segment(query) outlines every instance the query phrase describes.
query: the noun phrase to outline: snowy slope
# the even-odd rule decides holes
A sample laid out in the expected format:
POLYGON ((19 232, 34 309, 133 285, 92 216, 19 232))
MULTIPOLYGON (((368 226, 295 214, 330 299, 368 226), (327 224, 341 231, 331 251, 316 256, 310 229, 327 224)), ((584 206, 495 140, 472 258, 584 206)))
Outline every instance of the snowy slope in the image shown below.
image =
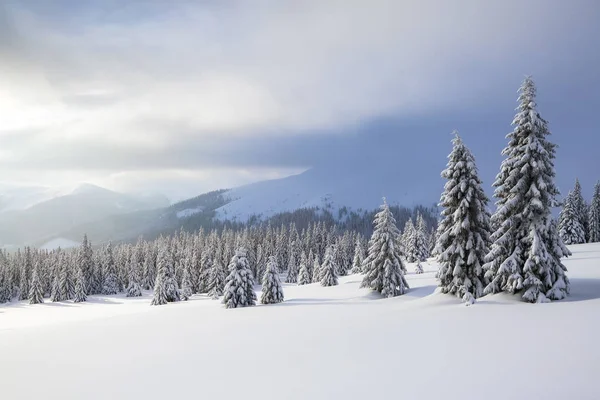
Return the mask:
POLYGON ((210 398, 235 399, 362 399, 385 398, 465 400, 472 399, 597 399, 600 352, 597 338, 600 325, 600 244, 573 246, 574 256, 567 261, 573 292, 569 300, 547 304, 527 304, 503 294, 485 297, 472 307, 465 307, 458 299, 436 293, 435 265, 427 265, 425 275, 409 275, 410 293, 394 299, 381 299, 359 286, 360 276, 341 277, 339 287, 324 288, 317 285, 283 287, 287 299, 283 304, 230 310, 204 296, 194 296, 192 301, 150 308, 150 294, 134 300, 119 296, 94 296, 88 304, 50 303, 32 306, 21 303, 0 307, 0 385, 3 398, 86 399, 121 399, 210 398))
POLYGON ((439 172, 428 176, 424 169, 395 169, 392 162, 384 166, 376 162, 367 166, 363 164, 317 167, 300 174, 276 180, 264 181, 232 189, 223 195, 232 201, 219 209, 217 216, 222 219, 232 219, 244 221, 254 214, 266 218, 278 213, 304 208, 318 207, 336 212, 339 208, 344 207, 355 210, 361 209, 368 210, 376 209, 381 203, 384 196, 388 199, 388 204, 407 206, 421 205, 430 206, 437 203, 443 188, 443 181, 431 179, 431 176, 439 176, 439 172))

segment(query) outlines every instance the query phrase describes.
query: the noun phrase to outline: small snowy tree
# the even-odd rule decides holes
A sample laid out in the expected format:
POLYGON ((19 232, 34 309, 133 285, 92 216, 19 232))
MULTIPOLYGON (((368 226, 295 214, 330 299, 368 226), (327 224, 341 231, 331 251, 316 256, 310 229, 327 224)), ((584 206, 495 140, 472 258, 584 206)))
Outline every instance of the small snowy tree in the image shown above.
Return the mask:
POLYGON ((39 304, 44 302, 43 297, 43 293, 42 286, 40 278, 40 261, 38 260, 35 264, 32 276, 32 280, 30 288, 29 299, 30 304, 39 304))
POLYGON ((406 270, 401 259, 403 255, 397 245, 399 241, 398 237, 399 233, 394 216, 392 214, 384 197, 384 203, 381 207, 381 211, 376 214, 374 222, 375 228, 369 243, 369 250, 368 255, 363 265, 363 271, 365 275, 361 284, 361 287, 369 288, 380 293, 385 297, 392 297, 404 294, 409 288, 404 276, 406 270))
POLYGON ((180 297, 175 278, 175 273, 173 263, 173 258, 168 246, 168 243, 163 243, 160 246, 157 258, 157 275, 155 283, 154 293, 152 305, 158 305, 167 304, 164 302, 175 302, 180 300, 180 297))
POLYGON ((359 239, 358 238, 355 247, 351 273, 354 274, 359 274, 363 272, 364 252, 364 251, 361 240, 359 239))
POLYGON ((223 292, 227 276, 223 267, 218 263, 213 263, 209 273, 208 294, 210 298, 217 299, 224 294, 223 292))
POLYGON ((482 187, 473 155, 455 131, 456 136, 453 141, 453 149, 448 158, 447 168, 441 174, 447 181, 445 185, 439 206, 443 208, 442 214, 443 218, 438 228, 438 239, 436 249, 437 257, 440 267, 437 275, 442 292, 455 295, 463 299, 466 303, 471 303, 471 297, 476 298, 483 296, 484 280, 483 266, 485 262, 485 257, 489 251, 490 221, 490 215, 486 209, 489 201, 482 187))
POLYGON ((181 299, 185 301, 189 300, 193 293, 191 279, 191 273, 190 269, 186 267, 184 270, 182 278, 181 290, 180 293, 181 299))
POLYGON ((600 242, 600 182, 597 182, 595 186, 594 191, 593 197, 590 206, 588 214, 589 224, 588 222, 589 230, 589 240, 591 243, 600 242))
POLYGON ((576 206, 575 197, 573 191, 567 196, 559 217, 559 233, 561 238, 566 245, 580 244, 585 242, 585 236, 584 227, 581 223, 576 206))
POLYGON ((114 258, 112 244, 109 242, 105 250, 103 262, 105 280, 103 286, 102 293, 106 295, 112 295, 117 294, 119 290, 117 270, 114 258))
POLYGON ((139 273, 139 269, 138 271, 139 266, 138 262, 133 256, 129 263, 128 274, 128 285, 126 291, 126 297, 138 297, 142 296, 142 290, 140 282, 139 273))
POLYGON ((491 235, 492 245, 484 266, 485 276, 490 282, 484 290, 484 294, 505 291, 511 293, 521 292, 523 300, 530 302, 540 302, 563 299, 569 292, 569 281, 566 275, 566 268, 561 261, 561 257, 571 255, 560 237, 551 213, 551 208, 557 206, 558 189, 554 182, 555 175, 554 162, 556 146, 548 141, 549 132, 546 121, 542 119, 536 109, 536 89, 532 79, 527 77, 520 89, 518 112, 513 122, 515 129, 508 136, 509 142, 502 154, 506 157, 494 184, 496 188, 497 209, 492 218, 492 225, 498 229, 491 235))
POLYGON ((284 298, 282 287, 279 276, 277 263, 275 257, 271 256, 267 264, 265 273, 262 282, 261 304, 273 304, 283 302, 284 298))
POLYGON ((332 286, 338 285, 337 268, 335 261, 335 251, 333 246, 331 246, 326 249, 324 260, 320 270, 320 275, 321 277, 320 282, 321 286, 327 287, 332 286))
POLYGON ((318 254, 314 254, 313 264, 313 268, 312 283, 316 283, 321 281, 321 265, 319 261, 319 258, 318 254))
POLYGON ((87 300, 86 289, 86 282, 82 264, 78 264, 76 267, 75 286, 75 292, 73 300, 75 303, 84 302, 87 300))
POLYGON ((300 262, 300 268, 298 278, 298 285, 303 285, 310 284, 312 280, 311 279, 308 263, 307 257, 305 252, 302 252, 300 262))
POLYGON ((289 254, 289 259, 287 272, 286 279, 286 283, 297 283, 298 277, 298 266, 296 258, 296 254, 290 251, 289 254))
POLYGON ((420 261, 418 261, 415 267, 415 274, 423 274, 424 272, 423 266, 422 265, 420 261))
POLYGON ((226 308, 232 308, 252 306, 256 305, 256 294, 253 288, 254 281, 247 261, 245 249, 240 248, 232 258, 228 268, 230 272, 226 280, 223 302, 226 308))

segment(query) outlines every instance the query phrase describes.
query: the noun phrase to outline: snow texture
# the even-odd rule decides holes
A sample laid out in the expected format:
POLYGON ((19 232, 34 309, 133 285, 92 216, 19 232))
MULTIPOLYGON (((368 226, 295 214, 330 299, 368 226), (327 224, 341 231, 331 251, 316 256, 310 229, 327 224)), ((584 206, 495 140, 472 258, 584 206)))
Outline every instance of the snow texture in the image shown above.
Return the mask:
POLYGON ((383 300, 366 289, 359 289, 359 275, 341 277, 339 286, 324 288, 317 284, 300 286, 284 284, 285 303, 227 311, 204 295, 195 295, 189 300, 164 307, 148 307, 153 294, 146 290, 142 297, 91 295, 85 303, 60 302, 29 305, 27 300, 0 305, 0 375, 2 398, 59 400, 72 399, 99 400, 189 398, 201 388, 202 398, 314 400, 388 398, 398 397, 398 380, 402 380, 402 398, 458 400, 472 399, 501 400, 513 398, 554 400, 575 399, 593 400, 598 398, 597 376, 600 351, 596 337, 600 324, 600 244, 570 246, 574 256, 564 261, 570 272, 571 296, 565 301, 533 306, 505 293, 486 296, 470 307, 461 306, 459 298, 436 293, 436 266, 431 262, 423 275, 405 275, 412 289, 404 296, 383 300), (505 357, 492 357, 484 350, 489 343, 501 343, 516 337, 534 338, 505 357), (468 390, 448 390, 465 379, 465 368, 457 368, 457 360, 469 360, 468 390), (231 385, 231 365, 238 365, 241 360, 251 360, 231 385), (269 391, 252 390, 264 377, 269 370, 269 391), (272 368, 274 360, 286 360, 286 368, 272 368), (290 377, 303 383, 290 389, 290 377), (558 343, 563 345, 562 351, 547 351, 558 343), (31 364, 47 366, 52 359, 52 368, 31 368, 31 364), (386 355, 374 363, 374 354, 386 355), (408 347, 393 344, 410 343, 408 347))

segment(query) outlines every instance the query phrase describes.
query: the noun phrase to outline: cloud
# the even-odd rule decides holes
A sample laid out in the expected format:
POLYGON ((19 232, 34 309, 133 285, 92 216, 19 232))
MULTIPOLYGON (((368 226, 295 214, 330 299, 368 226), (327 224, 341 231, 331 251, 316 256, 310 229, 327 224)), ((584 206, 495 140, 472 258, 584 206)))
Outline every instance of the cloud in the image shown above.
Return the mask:
POLYGON ((465 0, 459 2, 378 0, 368 1, 328 1, 290 2, 270 1, 194 2, 108 2, 57 3, 51 8, 41 2, 7 3, 0 7, 0 112, 0 165, 31 170, 104 170, 113 173, 183 169, 266 167, 302 168, 314 162, 310 154, 282 158, 260 150, 274 138, 352 131, 363 122, 382 117, 430 118, 437 114, 481 106, 497 89, 513 88, 524 73, 532 72, 544 80, 568 63, 573 44, 586 39, 598 9, 594 1, 551 2, 541 0, 489 2, 465 0), (24 139, 14 140, 17 131, 24 139))

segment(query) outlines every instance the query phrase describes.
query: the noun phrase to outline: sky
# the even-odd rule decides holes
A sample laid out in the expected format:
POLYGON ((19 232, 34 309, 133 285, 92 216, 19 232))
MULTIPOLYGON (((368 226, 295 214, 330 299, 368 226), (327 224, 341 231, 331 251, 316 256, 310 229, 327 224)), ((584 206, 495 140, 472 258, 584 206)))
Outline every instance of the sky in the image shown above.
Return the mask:
POLYGON ((549 122, 553 141, 559 145, 556 164, 560 189, 566 193, 577 176, 588 195, 600 174, 600 131, 596 116, 600 106, 600 2, 593 0, 480 0, 264 1, 143 1, 7 0, 0 2, 0 183, 56 186, 88 182, 121 191, 159 192, 176 201, 211 190, 286 176, 313 167, 326 167, 373 160, 389 160, 388 168, 425 170, 437 180, 451 149, 451 132, 457 128, 477 159, 484 184, 491 188, 515 111, 518 88, 525 75, 532 75, 538 86, 538 104, 541 115, 549 122))

